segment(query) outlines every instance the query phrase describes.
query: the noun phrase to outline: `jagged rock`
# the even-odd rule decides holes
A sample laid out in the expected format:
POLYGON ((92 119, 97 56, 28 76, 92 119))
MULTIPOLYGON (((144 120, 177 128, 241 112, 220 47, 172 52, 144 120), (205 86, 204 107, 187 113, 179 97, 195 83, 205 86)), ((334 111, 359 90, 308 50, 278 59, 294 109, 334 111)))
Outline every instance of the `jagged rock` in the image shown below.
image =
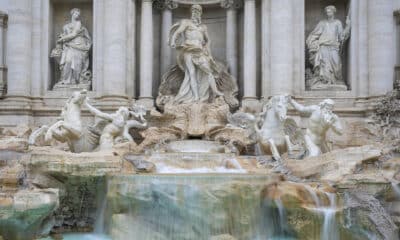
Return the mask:
POLYGON ((359 235, 363 239, 392 240, 398 239, 398 229, 389 215, 379 201, 370 194, 357 190, 345 192, 344 201, 344 225, 347 226, 348 230, 355 235, 359 235))
POLYGON ((54 175, 85 176, 102 176, 108 173, 121 171, 122 159, 111 151, 84 153, 75 153, 67 152, 51 148, 52 147, 32 147, 32 151, 30 153, 30 157, 22 162, 30 171, 44 173, 42 174, 50 173, 54 175))
POLYGON ((15 164, 12 166, 7 166, 3 168, 0 168, 0 189, 4 190, 7 189, 16 189, 22 184, 25 173, 24 167, 20 164, 15 164))
POLYGON ((34 189, 32 190, 23 190, 19 191, 12 196, 4 195, 0 196, 0 234, 7 239, 33 239, 36 235, 48 234, 52 226, 48 227, 52 222, 52 214, 59 207, 58 194, 58 189, 48 189, 42 190, 34 189))
POLYGON ((355 174, 363 164, 367 164, 378 160, 382 153, 381 150, 371 145, 365 145, 367 146, 356 147, 352 147, 344 149, 337 149, 319 156, 306 158, 302 160, 287 160, 284 165, 289 169, 294 176, 302 178, 311 178, 329 181, 333 181, 337 182, 343 179, 347 176, 355 174))
POLYGON ((24 152, 28 150, 28 143, 27 139, 16 137, 2 137, 4 138, 0 138, 0 151, 7 151, 24 152))

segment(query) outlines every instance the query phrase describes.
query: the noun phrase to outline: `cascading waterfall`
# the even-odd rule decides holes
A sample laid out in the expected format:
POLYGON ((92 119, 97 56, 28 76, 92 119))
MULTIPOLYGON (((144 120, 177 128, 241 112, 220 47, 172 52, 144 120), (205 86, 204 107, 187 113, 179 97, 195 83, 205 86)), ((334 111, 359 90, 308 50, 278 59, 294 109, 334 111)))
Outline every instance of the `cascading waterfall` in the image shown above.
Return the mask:
POLYGON ((324 218, 323 223, 321 235, 321 240, 339 240, 338 232, 337 228, 336 219, 336 214, 337 210, 336 203, 336 194, 332 193, 325 193, 328 197, 329 201, 329 207, 324 207, 320 209, 323 213, 324 218))
MULTIPOLYGON (((155 175, 135 175, 113 176, 109 178, 108 201, 105 219, 107 223, 106 232, 113 239, 126 239, 130 236, 134 236, 138 239, 201 239, 208 240, 213 237, 226 235, 235 237, 237 239, 266 239, 259 236, 265 236, 265 230, 260 223, 262 216, 262 205, 260 205, 260 193, 266 182, 271 178, 264 175, 230 174, 203 174, 189 175, 157 174, 155 175)), ((283 206, 277 203, 279 211, 283 216, 283 206)))
POLYGON ((400 200, 400 183, 393 182, 391 183, 392 187, 392 188, 396 196, 396 198, 400 200))

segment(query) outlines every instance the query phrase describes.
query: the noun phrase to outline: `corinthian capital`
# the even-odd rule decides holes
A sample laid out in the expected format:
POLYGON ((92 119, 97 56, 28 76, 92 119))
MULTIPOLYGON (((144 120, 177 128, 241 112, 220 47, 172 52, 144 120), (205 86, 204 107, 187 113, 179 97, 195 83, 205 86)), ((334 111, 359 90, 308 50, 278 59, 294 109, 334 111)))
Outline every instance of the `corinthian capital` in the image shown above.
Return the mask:
POLYGON ((155 0, 155 7, 162 10, 163 9, 176 9, 178 7, 178 3, 176 1, 172 0, 155 0))
POLYGON ((222 8, 241 8, 243 5, 242 0, 222 0, 221 3, 220 2, 222 8))

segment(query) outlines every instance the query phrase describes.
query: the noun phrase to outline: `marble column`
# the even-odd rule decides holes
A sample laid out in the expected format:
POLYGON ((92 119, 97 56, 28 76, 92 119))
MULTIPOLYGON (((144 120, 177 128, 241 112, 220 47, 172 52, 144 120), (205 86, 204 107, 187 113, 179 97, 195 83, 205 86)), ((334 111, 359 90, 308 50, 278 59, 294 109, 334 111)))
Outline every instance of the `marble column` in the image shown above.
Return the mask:
POLYGON ((230 74, 237 78, 237 60, 238 56, 237 49, 238 49, 237 42, 238 37, 237 34, 237 10, 238 4, 233 0, 226 0, 221 2, 221 6, 226 9, 226 17, 227 15, 226 22, 226 59, 228 66, 230 74))
POLYGON ((160 72, 161 76, 166 72, 167 72, 172 62, 172 50, 170 46, 168 44, 169 32, 172 26, 172 9, 176 9, 178 5, 174 2, 170 0, 169 1, 165 1, 164 5, 162 7, 162 13, 161 34, 161 42, 160 46, 161 46, 160 72))
POLYGON ((393 89, 393 76, 394 72, 393 68, 394 62, 394 50, 392 49, 393 43, 393 1, 384 1, 368 0, 368 10, 367 14, 368 18, 368 51, 369 85, 369 96, 376 96, 384 94, 393 89))
POLYGON ((9 12, 9 18, 7 35, 7 56, 6 56, 8 68, 7 91, 7 95, 12 96, 24 97, 30 95, 30 83, 32 68, 31 62, 32 62, 32 0, 19 0, 17 1, 10 1, 11 4, 9 12))
POLYGON ((7 69, 5 59, 5 46, 6 46, 5 42, 6 38, 5 36, 7 25, 8 15, 5 13, 0 11, 0 97, 4 95, 6 89, 6 84, 7 78, 6 80, 7 73, 7 69))
POLYGON ((153 105, 152 87, 153 83, 153 23, 152 8, 153 0, 143 0, 141 8, 141 18, 140 41, 140 89, 139 102, 144 105, 148 107, 152 107, 153 105))
POLYGON ((261 32, 262 36, 261 37, 261 49, 262 67, 261 86, 262 90, 261 95, 262 98, 267 98, 270 94, 271 83, 270 78, 270 21, 270 0, 262 0, 261 13, 261 32))
POLYGON ((103 69, 103 97, 113 98, 126 97, 126 72, 127 63, 126 65, 127 51, 127 32, 126 23, 127 11, 126 0, 115 0, 111 1, 104 1, 104 55, 103 60, 104 64, 103 69))
POLYGON ((244 0, 244 31, 243 36, 244 40, 243 53, 243 90, 244 88, 243 104, 245 105, 252 104, 249 102, 253 102, 257 99, 256 82, 256 68, 257 64, 256 59, 256 9, 255 0, 244 0))
POLYGON ((271 10, 271 39, 271 51, 270 55, 271 59, 271 95, 277 95, 286 93, 290 94, 292 93, 293 77, 293 48, 294 44, 293 39, 293 15, 292 8, 293 0, 271 0, 270 4, 271 10))

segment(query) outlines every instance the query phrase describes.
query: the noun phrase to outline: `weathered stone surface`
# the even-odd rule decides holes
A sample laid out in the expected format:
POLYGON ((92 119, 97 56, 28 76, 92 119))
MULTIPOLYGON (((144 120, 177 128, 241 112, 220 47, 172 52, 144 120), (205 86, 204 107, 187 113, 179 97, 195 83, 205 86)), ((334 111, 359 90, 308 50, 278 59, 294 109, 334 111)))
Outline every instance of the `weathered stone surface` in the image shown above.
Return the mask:
POLYGON ((361 191, 355 190, 353 191, 345 192, 344 201, 344 222, 348 227, 349 231, 360 236, 363 239, 391 240, 398 239, 398 228, 379 201, 371 195, 361 191))
POLYGON ((371 145, 368 145, 360 147, 354 147, 343 149, 338 149, 316 157, 311 157, 301 160, 287 160, 284 165, 290 170, 293 175, 302 178, 312 178, 330 181, 339 181, 349 175, 356 173, 359 167, 365 164, 377 161, 381 154, 381 150, 371 145))
POLYGON ((42 190, 34 189, 32 190, 22 190, 16 193, 12 196, 0 196, 0 234, 8 239, 33 239, 33 237, 38 235, 47 234, 53 225, 49 228, 48 224, 52 222, 52 214, 59 207, 58 194, 58 189, 44 189, 42 190))
MULTIPOLYGON (((27 139, 16 137, 3 137, 1 138, 0 139, 0 151, 7 151, 24 152, 28 150, 28 143, 27 139)), ((0 157, 1 159, 1 155, 0 157)))
POLYGON ((0 168, 0 190, 2 190, 17 189, 22 183, 25 176, 25 171, 22 165, 20 164, 15 164, 12 166, 7 166, 3 168, 0 168))
POLYGON ((63 175, 76 176, 101 176, 113 172, 121 172, 122 160, 117 154, 117 156, 111 151, 84 153, 74 153, 53 149, 50 147, 32 147, 32 150, 30 154, 30 158, 23 162, 23 163, 30 171, 63 175))
POLYGON ((4 130, 3 134, 7 136, 13 136, 21 138, 27 139, 32 132, 32 130, 29 126, 25 124, 22 124, 15 127, 9 128, 8 128, 4 130))

